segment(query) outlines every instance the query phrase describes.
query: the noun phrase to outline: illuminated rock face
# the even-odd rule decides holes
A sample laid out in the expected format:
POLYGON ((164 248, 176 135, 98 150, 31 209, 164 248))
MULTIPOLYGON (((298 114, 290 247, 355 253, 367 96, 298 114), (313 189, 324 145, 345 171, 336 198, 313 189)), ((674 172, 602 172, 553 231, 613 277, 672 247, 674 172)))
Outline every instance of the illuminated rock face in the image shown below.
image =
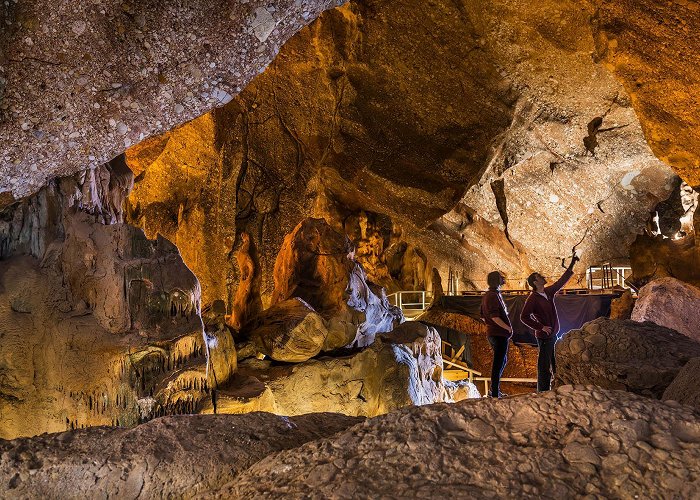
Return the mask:
POLYGON ((697 90, 700 85, 700 43, 695 35, 700 25, 700 10, 696 1, 666 3, 649 0, 621 0, 607 1, 591 0, 590 4, 596 9, 592 24, 596 45, 595 56, 622 81, 631 98, 649 144, 657 157, 673 166, 680 176, 692 186, 700 186, 700 118, 698 114, 697 90))
POLYGON ((650 321, 664 327, 672 329, 700 343, 700 315, 696 313, 700 310, 700 289, 682 282, 674 278, 663 278, 655 280, 641 288, 631 316, 633 321, 650 321))
POLYGON ((550 277, 560 272, 560 261, 582 237, 582 266, 628 255, 627 250, 655 206, 672 192, 674 173, 651 154, 626 92, 606 69, 591 60, 595 45, 590 26, 590 12, 578 3, 472 2, 459 8, 449 2, 407 2, 396 3, 378 1, 354 2, 326 13, 282 47, 279 58, 227 106, 127 152, 138 179, 131 202, 130 220, 151 236, 159 232, 179 244, 185 260, 202 280, 205 303, 221 297, 231 310, 235 286, 243 272, 231 256, 243 243, 240 234, 249 234, 256 276, 251 287, 266 307, 272 294, 271 269, 282 239, 306 216, 324 217, 336 231, 350 233, 368 277, 388 290, 429 288, 430 269, 437 267, 445 280, 452 267, 460 289, 483 289, 487 273, 498 268, 507 274, 509 288, 524 288, 524 279, 534 269, 550 277))
MULTIPOLYGON (((56 180, 38 194, 5 212, 2 233, 3 263, 0 317, 3 333, 0 373, 3 381, 0 403, 2 419, 1 438, 94 425, 129 425, 158 414, 192 411, 213 381, 207 374, 200 313, 200 291, 197 279, 184 264, 176 248, 165 239, 147 240, 140 230, 118 222, 121 217, 120 201, 128 191, 130 177, 113 165, 77 176, 56 180)), ((233 349, 233 343, 221 338, 217 350, 233 349)), ((229 370, 219 369, 222 383, 231 374, 229 370)))
MULTIPOLYGON (((440 338, 434 329, 415 322, 407 322, 388 333, 380 335, 371 345, 360 351, 344 354, 335 352, 334 357, 322 356, 292 365, 272 366, 268 363, 249 360, 239 362, 239 373, 217 393, 217 413, 241 413, 251 411, 268 411, 284 415, 297 415, 311 412, 330 411, 359 416, 376 416, 407 406, 480 397, 474 385, 465 382, 458 384, 445 382, 442 376, 442 360, 440 348, 440 338)), ((207 413, 213 412, 213 404, 207 402, 202 410, 207 413)))
POLYGON ((276 260, 274 274, 275 289, 272 295, 272 305, 296 297, 300 298, 323 316, 327 323, 328 334, 323 345, 325 350, 330 350, 348 345, 354 347, 363 347, 371 344, 378 333, 387 332, 403 321, 403 315, 400 309, 389 304, 384 290, 370 285, 362 268, 353 258, 353 248, 347 237, 336 232, 322 219, 305 219, 286 237, 276 260))
POLYGON ((336 496, 359 497, 531 497, 548 496, 563 498, 591 495, 622 497, 638 495, 692 497, 700 492, 698 477, 700 470, 700 415, 690 407, 663 403, 631 394, 592 387, 565 386, 553 392, 513 398, 411 408, 373 419, 333 436, 267 457, 212 494, 244 498, 266 496, 275 497, 336 496), (546 481, 542 483, 542 471, 546 471, 546 481), (347 469, 356 472, 348 476, 347 469))
POLYGON ((70 174, 106 162, 130 146, 155 133, 161 133, 228 101, 272 60, 286 40, 325 9, 339 5, 335 0, 286 0, 269 4, 255 0, 243 3, 209 0, 188 4, 166 5, 131 2, 106 1, 98 5, 61 1, 34 0, 0 6, 2 57, 0 61, 0 142, 4 145, 0 161, 0 193, 12 193, 2 197, 3 205, 12 199, 34 193, 51 177, 70 174))
POLYGON ((359 423, 364 419, 329 413, 287 418, 269 414, 258 413, 244 416, 210 415, 163 417, 131 429, 120 429, 103 427, 10 441, 0 441, 0 491, 8 497, 112 497, 125 498, 194 495, 200 495, 209 490, 215 490, 267 455, 286 449, 296 448, 308 441, 326 437, 359 423))
POLYGON ((557 345, 556 356, 557 366, 556 379, 558 384, 580 383, 597 385, 605 388, 624 390, 659 399, 689 359, 700 356, 700 344, 675 331, 649 322, 639 323, 629 320, 612 320, 600 318, 586 324, 582 329, 570 331, 557 345))

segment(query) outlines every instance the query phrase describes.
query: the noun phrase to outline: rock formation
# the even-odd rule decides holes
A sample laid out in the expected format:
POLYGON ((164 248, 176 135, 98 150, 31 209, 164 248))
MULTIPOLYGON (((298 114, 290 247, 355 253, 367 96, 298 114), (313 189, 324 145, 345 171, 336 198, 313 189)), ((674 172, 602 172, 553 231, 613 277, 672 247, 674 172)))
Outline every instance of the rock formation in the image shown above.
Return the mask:
POLYGON ((630 290, 626 290, 620 297, 616 298, 611 301, 610 319, 619 319, 621 320, 630 319, 635 303, 635 301, 630 290))
POLYGON ((391 291, 427 288, 433 266, 444 276, 455 269, 459 290, 485 288, 485 274, 498 268, 507 274, 509 288, 523 288, 525 277, 535 269, 550 277, 560 272, 559 262, 584 235, 582 268, 628 254, 627 247, 643 229, 650 211, 670 194, 676 182, 671 170, 652 156, 624 88, 602 67, 589 58, 595 47, 590 25, 592 12, 572 1, 535 7, 525 2, 478 2, 458 7, 444 0, 433 4, 408 0, 398 4, 382 1, 357 1, 327 12, 283 46, 278 59, 225 107, 127 152, 139 179, 130 203, 140 207, 132 220, 151 237, 158 231, 178 244, 185 260, 202 281, 205 302, 222 298, 230 308, 239 274, 230 254, 240 243, 240 232, 248 233, 257 250, 262 302, 268 306, 273 286, 270 279, 277 248, 299 220, 309 216, 324 217, 335 230, 352 235, 358 258, 371 280, 391 291))
POLYGON ((662 398, 664 400, 673 400, 683 404, 693 406, 700 410, 700 388, 697 378, 700 371, 700 358, 694 358, 687 362, 664 392, 662 398))
MULTIPOLYGON (((217 393, 217 412, 222 413, 241 413, 251 411, 268 411, 284 415, 297 415, 324 410, 359 416, 374 416, 390 412, 406 406, 479 397, 475 387, 465 382, 457 384, 444 381, 442 377, 442 359, 440 349, 440 338, 434 329, 415 322, 405 322, 391 332, 379 335, 371 345, 359 351, 344 354, 336 353, 333 357, 323 356, 294 364, 274 365, 268 362, 251 359, 240 361, 238 374, 217 393)), ((207 403, 202 409, 206 412, 213 412, 213 406, 207 403)))
POLYGON ((1 438, 96 425, 130 425, 158 414, 192 411, 210 386, 208 355, 217 366, 221 383, 235 370, 235 352, 230 334, 204 346, 198 281, 183 262, 176 248, 166 239, 148 240, 139 229, 117 222, 122 219, 121 202, 128 193, 130 175, 114 163, 76 176, 57 179, 36 195, 2 212, 2 292, 0 296, 0 322, 3 339, 0 375, 1 438))
POLYGON ((600 61, 623 83, 643 127, 645 136, 656 156, 671 165, 692 186, 700 186, 700 136, 699 132, 700 120, 696 112, 698 104, 694 89, 699 83, 700 44, 694 34, 700 24, 700 13, 697 2, 660 3, 649 0, 617 0, 611 1, 591 0, 590 4, 595 10, 591 25, 596 45, 595 58, 600 61))
POLYGON ((604 497, 665 496, 694 497, 700 494, 700 413, 690 407, 650 400, 632 394, 593 387, 564 386, 553 392, 495 400, 470 401, 453 405, 434 405, 406 409, 373 419, 331 437, 310 442, 298 448, 266 457, 225 486, 209 493, 213 495, 244 497, 296 497, 313 496, 350 498, 355 497, 547 497, 566 498, 594 495, 604 497))
POLYGON ((6 193, 3 202, 34 193, 51 177, 70 174, 105 163, 128 147, 156 133, 161 133, 228 101, 270 63, 286 40, 325 9, 339 5, 336 1, 287 0, 270 5, 257 1, 233 4, 218 0, 165 6, 135 2, 106 1, 98 5, 60 1, 34 0, 30 2, 4 4, 0 9, 2 25, 0 68, 0 142, 4 147, 0 162, 0 193, 6 193))
POLYGON ((700 290, 696 287, 682 282, 674 278, 662 278, 651 282, 641 288, 630 319, 637 321, 650 321, 662 326, 672 329, 700 343, 700 298, 700 290))
POLYGON ((294 362, 300 362, 305 361, 317 355, 324 345, 328 332, 324 324, 323 318, 315 312, 313 308, 301 299, 297 297, 280 302, 272 306, 256 317, 248 327, 251 331, 249 335, 254 340, 259 352, 268 356, 277 361, 294 362))
POLYGON ((240 416, 204 415, 160 418, 131 429, 101 427, 0 442, 0 495, 6 498, 108 497, 123 498, 198 495, 218 488, 267 455, 286 449, 296 448, 308 441, 329 436, 360 422, 360 418, 325 413, 290 418, 261 413, 240 416))
POLYGON ((275 287, 272 297, 273 304, 296 297, 300 298, 323 316, 327 323, 328 333, 325 339, 324 350, 330 350, 348 345, 359 347, 370 345, 378 333, 391 331, 397 324, 403 321, 401 310, 389 304, 385 292, 381 289, 369 285, 363 268, 354 259, 352 246, 346 237, 336 232, 322 219, 305 219, 285 239, 275 263, 274 277, 275 287))
POLYGON ((600 318, 586 324, 582 329, 570 331, 557 345, 556 356, 557 369, 556 378, 557 384, 568 384, 575 383, 594 384, 604 388, 625 390, 649 397, 660 398, 682 368, 691 358, 700 356, 700 344, 675 331, 649 322, 639 323, 629 320, 614 320, 600 318))

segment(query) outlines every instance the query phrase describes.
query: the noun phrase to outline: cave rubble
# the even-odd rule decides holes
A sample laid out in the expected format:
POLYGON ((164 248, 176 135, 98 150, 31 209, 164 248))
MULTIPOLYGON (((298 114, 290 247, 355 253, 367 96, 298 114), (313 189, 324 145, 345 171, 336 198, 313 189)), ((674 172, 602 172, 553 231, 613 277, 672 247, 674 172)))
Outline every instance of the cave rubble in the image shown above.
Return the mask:
POLYGON ((396 497, 435 497, 466 496, 535 498, 544 496, 561 498, 591 495, 606 497, 661 496, 696 497, 700 491, 698 476, 700 460, 700 413, 693 408, 676 403, 656 401, 621 391, 612 391, 592 386, 563 386, 546 393, 500 399, 469 400, 452 405, 440 404, 409 408, 369 420, 344 432, 266 457, 225 486, 205 495, 209 497, 230 496, 244 497, 331 496, 343 498, 389 496, 396 497), (541 470, 547 470, 547 481, 542 481, 541 470))
POLYGON ((558 344, 556 351, 556 370, 555 379, 557 384, 594 384, 604 388, 625 390, 652 398, 660 399, 667 388, 690 359, 700 356, 700 343, 674 330, 648 322, 641 323, 630 320, 613 320, 605 318, 599 318, 586 324, 581 329, 569 331, 558 344))
POLYGON ((308 441, 331 435, 361 422, 362 418, 326 413, 287 418, 266 413, 253 413, 246 415, 198 415, 162 417, 132 428, 99 427, 0 442, 0 493, 6 498, 58 498, 87 496, 93 498, 149 498, 188 495, 199 495, 235 478, 241 472, 267 455, 284 449, 295 448, 308 441))
POLYGON ((695 286, 686 283, 674 278, 668 277, 652 281, 641 288, 631 315, 632 320, 641 322, 650 321, 664 327, 672 329, 700 343, 700 316, 694 312, 700 311, 700 289, 695 286))

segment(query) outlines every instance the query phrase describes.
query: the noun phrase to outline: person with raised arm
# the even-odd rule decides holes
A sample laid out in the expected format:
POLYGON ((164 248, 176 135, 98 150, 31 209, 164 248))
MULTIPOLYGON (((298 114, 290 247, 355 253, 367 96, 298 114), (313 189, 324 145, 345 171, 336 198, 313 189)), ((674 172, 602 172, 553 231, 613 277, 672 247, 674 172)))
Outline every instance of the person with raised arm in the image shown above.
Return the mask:
POLYGON ((555 345, 559 331, 559 322, 555 300, 555 295, 569 280, 573 275, 573 267, 579 258, 574 250, 569 266, 560 278, 552 285, 546 286, 546 279, 538 272, 533 273, 526 279, 532 291, 526 300, 521 313, 521 321, 527 326, 533 330, 538 344, 538 361, 537 392, 550 391, 552 378, 556 372, 555 351, 555 345))

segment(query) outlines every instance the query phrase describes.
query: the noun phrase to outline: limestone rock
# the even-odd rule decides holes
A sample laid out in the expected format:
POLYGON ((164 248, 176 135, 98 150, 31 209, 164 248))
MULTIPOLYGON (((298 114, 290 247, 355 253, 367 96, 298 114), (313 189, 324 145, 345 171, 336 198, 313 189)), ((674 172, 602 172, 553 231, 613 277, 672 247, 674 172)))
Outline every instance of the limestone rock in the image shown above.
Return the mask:
POLYGON ((39 193, 3 211, 7 231, 2 235, 3 264, 0 279, 0 381, 0 436, 5 438, 96 425, 129 425, 167 413, 193 412, 210 387, 226 381, 236 367, 235 347, 228 331, 212 332, 205 343, 200 314, 200 291, 197 279, 183 262, 176 247, 163 238, 149 241, 139 229, 120 223, 123 197, 128 193, 131 176, 118 163, 73 177, 57 179, 39 193))
POLYGON ((656 156, 670 165, 692 186, 700 185, 700 173, 697 167, 700 162, 700 120, 696 112, 697 102, 693 90, 699 83, 700 44, 694 34, 700 25, 700 13, 695 2, 666 4, 648 0, 621 0, 609 1, 591 0, 596 14, 592 19, 592 30, 596 46, 595 55, 624 85, 631 97, 648 141, 656 156), (653 39, 656 43, 648 44, 653 39))
POLYGON ((630 290, 628 288, 620 297, 616 298, 611 301, 610 319, 619 319, 621 320, 630 319, 635 303, 635 299, 633 298, 630 290))
POLYGON ((668 277, 652 281, 640 289, 638 298, 630 319, 637 321, 650 321, 662 326, 672 329, 700 343, 700 296, 700 288, 685 283, 675 278, 668 277))
POLYGON ((272 296, 272 304, 295 297, 299 297, 325 318, 329 330, 323 349, 329 350, 351 344, 360 347, 371 344, 376 334, 389 331, 404 319, 400 309, 390 305, 383 290, 370 287, 362 267, 352 259, 352 248, 347 238, 334 231, 323 219, 304 219, 286 238, 276 260, 274 273, 275 289, 272 296))
POLYGON ((700 386, 698 383, 698 373, 700 373, 700 358, 694 358, 687 362, 664 392, 662 398, 664 400, 674 400, 680 403, 692 406, 700 410, 700 386))
POLYGON ((271 61, 288 38, 326 9, 339 5, 333 0, 285 0, 272 6, 255 0, 242 4, 216 0, 165 6, 109 0, 96 8, 90 4, 34 0, 19 7, 4 5, 0 11, 3 27, 0 41, 3 47, 0 71, 0 94, 2 98, 0 137, 4 153, 0 161, 0 192, 11 191, 15 198, 34 193, 50 178, 69 174, 107 162, 128 147, 156 133, 160 133, 227 102, 271 61))
POLYGON ((207 490, 215 490, 267 455, 285 449, 295 448, 308 441, 328 436, 354 425, 363 419, 327 413, 287 418, 263 413, 242 416, 224 415, 208 415, 164 417, 130 429, 101 427, 0 442, 0 495, 6 498, 110 497, 133 498, 175 497, 198 495, 207 490))
MULTIPOLYGON (((407 406, 428 404, 443 401, 454 401, 480 396, 474 385, 466 382, 458 384, 447 382, 442 378, 442 362, 439 337, 434 329, 415 322, 406 322, 391 332, 379 335, 373 344, 357 352, 331 357, 323 356, 292 365, 274 366, 253 359, 239 363, 239 373, 217 393, 217 412, 222 413, 239 413, 249 411, 267 411, 287 415, 298 415, 323 409, 349 415, 376 416, 407 406)), ((213 404, 207 402, 201 411, 213 412, 213 404)))
POLYGON ((321 350, 328 334, 323 319, 305 302, 299 298, 293 298, 277 303, 255 318, 247 328, 250 336, 258 346, 260 352, 269 356, 274 360, 289 362, 302 362, 317 355, 321 350))
POLYGON ((673 405, 627 393, 596 388, 566 386, 548 393, 495 400, 483 400, 408 408, 373 419, 331 437, 307 443, 299 448, 268 456, 247 470, 223 488, 209 492, 207 496, 268 497, 440 497, 482 497, 515 498, 548 496, 562 498, 596 495, 603 497, 696 497, 700 492, 700 412, 687 406, 673 405), (542 472, 546 470, 547 479, 542 483, 542 472))
POLYGON ((640 323, 629 320, 614 320, 600 318, 586 324, 583 328, 568 332, 557 345, 556 354, 557 371, 556 376, 557 384, 593 384, 610 389, 620 389, 659 399, 689 359, 700 356, 700 344, 673 330, 648 322, 640 323))

